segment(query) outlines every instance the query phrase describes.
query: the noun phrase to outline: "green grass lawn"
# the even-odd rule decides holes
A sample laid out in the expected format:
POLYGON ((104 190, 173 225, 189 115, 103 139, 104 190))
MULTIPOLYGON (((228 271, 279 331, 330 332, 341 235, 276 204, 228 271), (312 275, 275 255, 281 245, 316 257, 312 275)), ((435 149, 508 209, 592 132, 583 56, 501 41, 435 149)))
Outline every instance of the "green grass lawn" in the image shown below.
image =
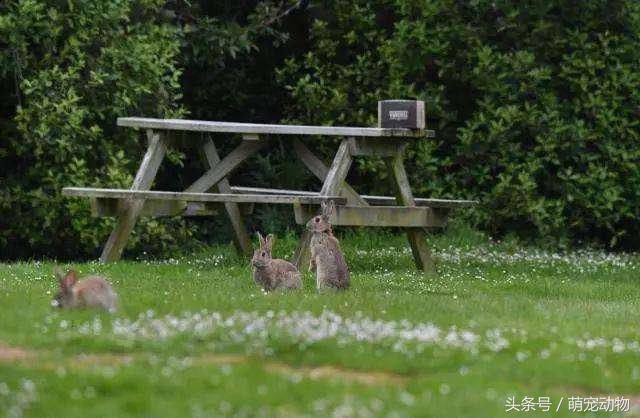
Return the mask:
MULTIPOLYGON (((426 277, 415 271, 404 235, 347 235, 342 242, 352 273, 352 289, 342 293, 316 293, 313 276, 306 272, 302 291, 264 294, 252 283, 248 261, 238 258, 230 247, 218 247, 181 259, 157 261, 129 261, 106 265, 87 263, 74 265, 82 274, 97 273, 110 277, 120 297, 120 310, 114 315, 90 311, 58 311, 49 304, 56 289, 51 262, 0 263, 0 417, 111 417, 398 416, 577 416, 569 410, 569 397, 625 397, 637 405, 640 394, 640 257, 589 251, 559 254, 492 243, 471 231, 453 232, 429 238, 438 260, 438 277, 426 277), (506 412, 509 397, 520 405, 525 397, 550 397, 550 412, 506 412)), ((275 255, 285 258, 293 253, 294 239, 276 241, 275 255)), ((630 415, 592 411, 591 416, 630 415)))

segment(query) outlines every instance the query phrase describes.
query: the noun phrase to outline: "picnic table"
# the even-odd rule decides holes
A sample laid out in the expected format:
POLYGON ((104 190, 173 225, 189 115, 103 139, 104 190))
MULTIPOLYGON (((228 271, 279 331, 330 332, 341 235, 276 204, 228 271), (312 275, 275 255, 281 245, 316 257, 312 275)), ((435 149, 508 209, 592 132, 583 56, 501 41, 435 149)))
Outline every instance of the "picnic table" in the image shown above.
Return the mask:
MULTIPOLYGON (((452 209, 473 205, 476 201, 418 198, 413 196, 404 164, 404 150, 410 143, 434 137, 434 131, 425 129, 313 126, 262 124, 134 117, 122 117, 117 120, 117 126, 146 130, 147 149, 130 189, 64 187, 63 195, 91 198, 92 216, 116 216, 117 222, 104 247, 100 259, 104 263, 119 259, 139 216, 212 216, 222 204, 234 230, 236 246, 245 254, 251 254, 251 241, 243 222, 243 206, 255 204, 284 204, 293 205, 296 223, 303 225, 318 212, 318 204, 329 199, 335 201, 336 208, 330 221, 334 226, 399 227, 405 229, 417 267, 432 272, 434 265, 424 237, 426 228, 443 228, 452 209), (228 177, 241 163, 264 148, 274 135, 288 140, 295 155, 323 184, 320 192, 231 186, 228 177), (182 192, 150 190, 159 167, 169 147, 181 145, 175 134, 180 131, 200 133, 200 137, 190 141, 202 150, 209 167, 205 173, 182 192), (395 197, 359 195, 345 180, 354 157, 378 156, 384 158, 395 192, 395 197), (327 166, 300 140, 300 136, 335 137, 342 138, 331 164, 327 166), (240 144, 222 159, 219 154, 213 138, 221 134, 240 134, 240 144)), ((293 260, 300 268, 308 263, 310 232, 304 231, 293 260)))

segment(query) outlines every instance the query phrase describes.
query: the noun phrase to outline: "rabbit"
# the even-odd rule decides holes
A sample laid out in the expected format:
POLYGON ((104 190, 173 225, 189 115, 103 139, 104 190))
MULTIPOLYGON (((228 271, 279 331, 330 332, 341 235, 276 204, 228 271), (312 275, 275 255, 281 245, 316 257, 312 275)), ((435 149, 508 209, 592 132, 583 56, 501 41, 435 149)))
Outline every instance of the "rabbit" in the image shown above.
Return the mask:
POLYGON ((332 232, 332 226, 329 221, 331 215, 335 209, 335 204, 333 200, 327 203, 323 201, 321 204, 321 214, 310 219, 307 224, 307 229, 312 232, 310 244, 311 255, 309 268, 316 273, 316 283, 318 289, 326 288, 345 289, 349 287, 350 283, 350 277, 348 267, 344 256, 340 248, 339 242, 334 236, 332 232))
POLYGON ((268 235, 265 239, 258 231, 257 233, 259 240, 259 248, 255 250, 252 260, 252 273, 254 281, 266 291, 278 289, 299 289, 301 286, 301 275, 296 266, 288 261, 281 259, 272 259, 272 251, 274 239, 272 235, 268 235))
POLYGON ((76 271, 70 269, 65 275, 57 268, 55 274, 59 281, 60 286, 60 290, 51 304, 60 308, 100 308, 105 309, 112 313, 117 310, 117 296, 109 282, 105 278, 97 276, 90 276, 80 281, 78 279, 76 271))

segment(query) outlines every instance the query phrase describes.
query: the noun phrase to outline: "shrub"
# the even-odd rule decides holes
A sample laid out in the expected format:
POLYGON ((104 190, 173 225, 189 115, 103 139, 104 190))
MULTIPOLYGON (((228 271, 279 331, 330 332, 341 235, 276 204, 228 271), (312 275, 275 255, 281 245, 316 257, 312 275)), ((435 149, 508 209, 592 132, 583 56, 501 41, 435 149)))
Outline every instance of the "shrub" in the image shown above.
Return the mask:
MULTIPOLYGON (((279 72, 279 81, 291 91, 290 119, 301 122, 374 125, 376 100, 387 98, 416 98, 425 100, 430 125, 437 130, 437 140, 419 142, 409 149, 409 171, 417 195, 481 199, 482 204, 473 214, 474 221, 495 235, 512 232, 529 239, 541 239, 558 244, 584 242, 636 249, 640 244, 640 146, 640 72, 636 69, 639 61, 640 5, 632 0, 607 1, 533 0, 522 2, 478 0, 467 2, 440 0, 418 2, 407 0, 348 1, 330 0, 311 25, 309 53, 288 59, 279 72)), ((379 188, 373 178, 383 168, 379 161, 359 162, 357 175, 374 191, 379 188)))
MULTIPOLYGON (((262 122, 282 121, 308 124, 375 125, 376 101, 385 98, 418 98, 426 101, 429 126, 437 131, 437 139, 415 143, 408 150, 408 168, 416 195, 481 199, 481 207, 467 213, 474 223, 494 235, 513 233, 524 238, 563 245, 586 243, 621 248, 640 248, 640 127, 640 49, 640 4, 632 0, 530 0, 523 2, 476 0, 465 2, 450 0, 330 0, 313 2, 307 11, 295 8, 295 0, 166 2, 159 0, 11 0, 0 3, 0 258, 39 256, 77 257, 94 256, 110 230, 113 221, 90 219, 87 201, 61 198, 60 188, 70 185, 129 187, 145 146, 139 133, 115 127, 115 119, 121 115, 170 116, 262 122)), ((145 250, 160 253, 203 238, 228 239, 223 218, 195 222, 182 219, 140 221, 128 248, 133 255, 145 250)), ((305 189, 319 186, 312 176, 300 174, 300 165, 292 161, 287 141, 275 142, 269 155, 254 158, 231 182, 305 189)), ((174 151, 161 170, 156 188, 177 188, 201 173, 203 166, 174 151)), ((388 193, 383 163, 376 159, 358 160, 351 178, 361 192, 388 193)), ((270 229, 287 230, 291 215, 278 208, 259 210, 252 220, 270 229)), ((328 158, 336 145, 324 140, 312 145, 328 158)), ((234 141, 221 145, 223 154, 234 141)))
MULTIPOLYGON (((155 0, 127 0, 55 2, 34 0, 10 1, 1 7, 0 36, 4 43, 0 53, 0 76, 12 89, 8 104, 3 102, 6 112, 0 122, 3 140, 0 166, 2 182, 0 206, 0 251, 3 257, 27 257, 37 254, 64 257, 95 254, 95 248, 102 244, 112 223, 90 219, 87 201, 61 198, 61 187, 73 185, 112 186, 129 187, 145 145, 136 132, 115 128, 115 118, 132 113, 160 116, 178 116, 184 112, 177 103, 180 93, 180 72, 176 59, 180 46, 180 33, 160 13, 163 2, 155 0)), ((141 224, 137 238, 143 237, 146 242, 171 243, 174 235, 188 237, 189 231, 180 220, 161 224, 152 221, 141 224)))
MULTIPOLYGON (((287 36, 273 27, 294 10, 292 1, 235 2, 231 1, 171 2, 160 0, 97 0, 81 1, 11 0, 0 4, 0 155, 0 259, 47 255, 67 258, 94 256, 113 226, 113 221, 91 219, 87 200, 63 198, 59 193, 64 186, 129 187, 145 148, 142 135, 129 129, 117 129, 114 122, 118 116, 177 117, 188 115, 216 119, 227 119, 251 106, 261 115, 279 107, 264 100, 254 100, 253 95, 271 96, 268 68, 276 66, 268 51, 259 51, 262 45, 281 44, 287 36), (183 101, 183 91, 190 95, 183 101)), ((126 248, 131 255, 150 250, 159 255, 213 235, 219 240, 229 237, 220 220, 142 219, 126 248)), ((163 165, 156 181, 158 188, 178 188, 203 171, 197 158, 188 159, 179 151, 172 151, 163 165)))

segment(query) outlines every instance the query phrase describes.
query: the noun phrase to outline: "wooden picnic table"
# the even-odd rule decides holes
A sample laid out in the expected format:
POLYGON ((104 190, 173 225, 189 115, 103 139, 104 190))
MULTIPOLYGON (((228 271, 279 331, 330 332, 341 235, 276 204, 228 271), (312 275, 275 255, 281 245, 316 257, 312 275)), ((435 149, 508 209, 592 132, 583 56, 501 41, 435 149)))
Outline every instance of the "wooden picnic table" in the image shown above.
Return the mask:
MULTIPOLYGON (((130 189, 67 187, 62 190, 65 196, 90 197, 93 216, 117 216, 117 223, 103 249, 100 260, 106 262, 118 260, 139 216, 193 216, 214 214, 222 204, 234 229, 236 246, 245 254, 251 254, 251 240, 244 226, 242 204, 290 204, 294 207, 296 223, 303 224, 317 212, 317 205, 326 200, 335 200, 336 209, 330 222, 337 226, 361 226, 398 227, 405 228, 417 267, 424 270, 433 270, 434 266, 424 238, 424 229, 443 227, 452 208, 473 205, 475 201, 414 198, 403 161, 405 147, 413 141, 425 140, 434 136, 434 131, 423 129, 403 129, 260 124, 132 117, 124 117, 117 120, 118 126, 145 130, 148 142, 147 149, 130 189), (323 184, 319 192, 230 186, 228 175, 248 158, 264 148, 273 135, 289 138, 293 152, 302 162, 323 184), (198 145, 203 149, 209 167, 205 173, 182 192, 152 191, 151 186, 168 147, 178 145, 173 139, 175 131, 202 132, 198 145), (345 180, 354 157, 375 156, 384 158, 395 189, 395 197, 359 195, 345 180), (329 168, 299 140, 298 136, 337 136, 343 138, 329 168), (242 138, 239 145, 224 158, 220 158, 212 134, 240 134, 242 138), (209 192, 215 186, 217 193, 209 192)), ((300 268, 308 262, 308 245, 311 233, 304 231, 293 260, 300 268)))

